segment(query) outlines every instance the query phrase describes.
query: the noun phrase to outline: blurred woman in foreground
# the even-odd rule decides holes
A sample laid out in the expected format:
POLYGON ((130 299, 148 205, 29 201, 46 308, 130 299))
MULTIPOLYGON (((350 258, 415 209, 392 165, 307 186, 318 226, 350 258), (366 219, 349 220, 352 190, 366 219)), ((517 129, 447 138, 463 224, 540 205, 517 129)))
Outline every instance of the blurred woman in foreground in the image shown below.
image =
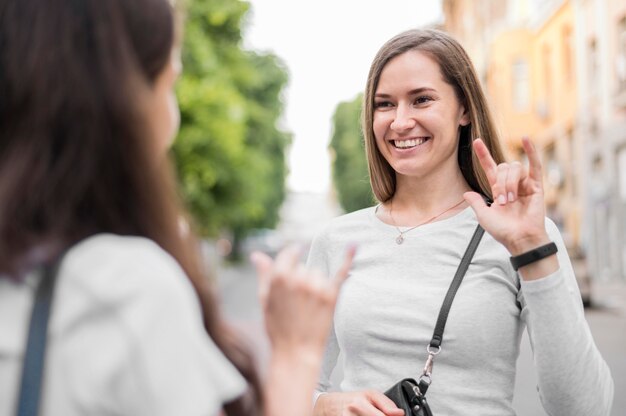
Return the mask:
POLYGON ((60 261, 49 328, 40 414, 53 415, 234 415, 269 414, 303 415, 310 411, 310 400, 339 286, 350 265, 351 253, 335 282, 300 269, 297 251, 292 249, 280 253, 275 262, 259 253, 254 258, 261 280, 262 299, 273 352, 265 391, 262 387, 250 355, 220 318, 213 289, 203 272, 194 239, 180 233, 181 211, 166 151, 178 127, 178 108, 172 87, 181 69, 175 42, 175 29, 172 8, 167 0, 3 0, 0 4, 0 386, 0 415, 14 412, 34 290, 41 280, 41 270, 60 261))

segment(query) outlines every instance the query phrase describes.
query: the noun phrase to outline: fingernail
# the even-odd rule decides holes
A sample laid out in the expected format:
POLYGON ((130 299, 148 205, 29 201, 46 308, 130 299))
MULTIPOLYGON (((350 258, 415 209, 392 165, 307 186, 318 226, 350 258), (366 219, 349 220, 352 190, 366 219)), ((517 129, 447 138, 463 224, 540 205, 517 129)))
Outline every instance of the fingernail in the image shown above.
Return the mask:
POLYGON ((515 196, 514 196, 513 192, 509 192, 508 195, 508 200, 509 202, 513 202, 515 200, 515 196))
POLYGON ((507 200, 506 199, 505 195, 502 194, 498 196, 498 203, 501 205, 505 205, 507 200))

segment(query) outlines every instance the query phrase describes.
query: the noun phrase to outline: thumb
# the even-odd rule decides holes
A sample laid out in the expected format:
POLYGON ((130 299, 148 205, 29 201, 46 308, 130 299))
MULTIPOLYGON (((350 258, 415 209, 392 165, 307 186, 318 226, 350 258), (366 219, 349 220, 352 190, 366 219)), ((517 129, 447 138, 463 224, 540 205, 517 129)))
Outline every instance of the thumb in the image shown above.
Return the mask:
POLYGON ((262 303, 264 303, 266 297, 269 290, 270 278, 273 266, 273 259, 266 254, 256 251, 258 252, 253 252, 250 256, 250 261, 255 267, 259 283, 258 288, 259 286, 258 292, 262 303))
POLYGON ((487 211, 489 208, 481 195, 475 192, 467 192, 463 194, 465 200, 471 207, 474 211, 479 221, 487 215, 487 211))

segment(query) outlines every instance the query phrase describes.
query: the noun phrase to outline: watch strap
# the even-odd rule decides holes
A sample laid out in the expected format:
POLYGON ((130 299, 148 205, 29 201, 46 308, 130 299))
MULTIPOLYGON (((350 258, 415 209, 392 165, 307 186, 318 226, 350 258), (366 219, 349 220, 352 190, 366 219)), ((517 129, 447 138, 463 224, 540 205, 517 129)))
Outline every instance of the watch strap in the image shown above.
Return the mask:
POLYGON ((520 268, 527 265, 535 262, 545 258, 557 253, 558 249, 554 241, 549 243, 541 246, 526 252, 519 255, 510 257, 511 264, 516 271, 520 268))

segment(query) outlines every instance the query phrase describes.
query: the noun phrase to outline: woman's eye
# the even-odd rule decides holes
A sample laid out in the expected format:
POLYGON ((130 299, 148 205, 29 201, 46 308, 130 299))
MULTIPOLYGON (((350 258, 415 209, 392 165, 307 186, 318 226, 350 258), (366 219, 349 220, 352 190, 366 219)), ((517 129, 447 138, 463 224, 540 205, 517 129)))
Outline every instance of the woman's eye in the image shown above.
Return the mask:
POLYGON ((415 101, 416 104, 422 104, 427 102, 432 101, 432 98, 428 96, 420 96, 416 98, 415 101))
POLYGON ((375 102, 374 106, 376 109, 381 108, 388 108, 392 106, 392 103, 387 101, 381 101, 379 102, 375 102))

